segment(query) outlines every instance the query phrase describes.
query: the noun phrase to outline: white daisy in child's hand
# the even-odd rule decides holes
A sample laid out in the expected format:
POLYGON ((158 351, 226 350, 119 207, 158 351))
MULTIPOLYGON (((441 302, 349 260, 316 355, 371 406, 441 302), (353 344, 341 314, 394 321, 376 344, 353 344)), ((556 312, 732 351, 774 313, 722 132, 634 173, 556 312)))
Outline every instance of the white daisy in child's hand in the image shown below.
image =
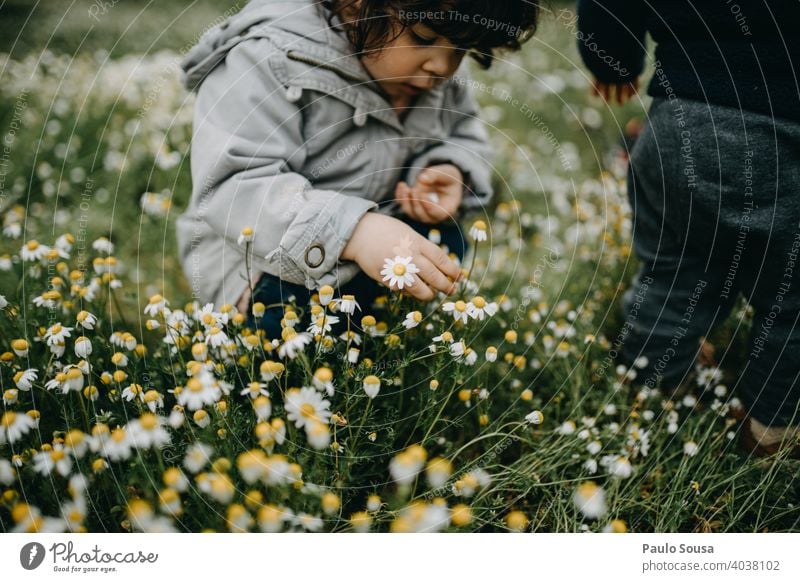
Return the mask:
POLYGON ((411 329, 418 326, 422 319, 422 315, 420 311, 413 311, 408 314, 403 322, 404 327, 407 329, 411 329))
POLYGON ((411 287, 415 281, 414 274, 419 273, 419 269, 412 261, 412 256, 402 257, 398 255, 392 259, 386 258, 384 262, 384 267, 381 271, 381 275, 384 275, 382 281, 389 281, 388 286, 392 289, 396 287, 401 290, 405 287, 411 287))
POLYGON ((36 422, 30 415, 11 411, 6 411, 0 419, 0 444, 8 443, 13 444, 35 427, 36 422))
POLYGON ((442 305, 443 312, 451 313, 455 320, 467 323, 469 315, 467 303, 461 300, 454 302, 447 302, 442 305))
POLYGON ((286 399, 285 409, 287 413, 287 419, 295 423, 297 428, 303 428, 307 423, 316 421, 327 424, 331 416, 330 407, 330 402, 324 399, 320 393, 313 388, 306 387, 291 389, 287 392, 286 399))

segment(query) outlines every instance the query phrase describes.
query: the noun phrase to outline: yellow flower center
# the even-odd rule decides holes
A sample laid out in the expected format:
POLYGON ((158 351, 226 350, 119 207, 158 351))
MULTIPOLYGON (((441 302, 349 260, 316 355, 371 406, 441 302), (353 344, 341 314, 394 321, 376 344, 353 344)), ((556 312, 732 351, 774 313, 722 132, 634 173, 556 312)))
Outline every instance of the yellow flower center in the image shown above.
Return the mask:
POLYGON ((406 267, 405 265, 400 263, 396 263, 393 267, 393 271, 395 275, 399 276, 403 276, 406 272, 406 267))
POLYGON ((333 371, 329 368, 321 368, 316 371, 316 375, 317 379, 323 382, 330 382, 333 378, 333 371))
POLYGON ((464 312, 466 309, 466 304, 463 300, 459 300, 455 302, 455 309, 460 312, 464 312))
POLYGON ((16 416, 15 412, 6 412, 2 418, 2 426, 7 429, 14 423, 16 416))
POLYGON ((300 412, 303 417, 308 418, 315 418, 315 409, 313 405, 309 403, 305 403, 300 406, 300 412))
POLYGON ((472 301, 474 306, 480 309, 484 308, 486 304, 486 301, 480 296, 476 296, 472 301))
POLYGON ((157 419, 155 415, 150 413, 145 413, 140 418, 140 422, 141 426, 147 430, 152 430, 156 428, 157 424, 157 419))

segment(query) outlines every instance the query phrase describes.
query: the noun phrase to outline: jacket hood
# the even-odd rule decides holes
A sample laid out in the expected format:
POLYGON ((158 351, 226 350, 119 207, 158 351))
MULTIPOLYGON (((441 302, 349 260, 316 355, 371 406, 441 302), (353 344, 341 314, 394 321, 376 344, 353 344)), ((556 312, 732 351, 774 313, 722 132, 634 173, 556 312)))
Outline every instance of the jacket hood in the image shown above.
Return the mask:
MULTIPOLYGON (((370 77, 359 61, 353 54, 349 43, 343 33, 332 29, 327 20, 327 10, 316 0, 251 0, 241 11, 205 32, 194 47, 185 55, 180 64, 183 71, 182 82, 188 90, 196 90, 209 72, 224 59, 226 54, 237 44, 246 38, 261 37, 273 38, 293 52, 321 64, 332 63, 332 67, 354 79, 369 81, 370 77)), ((335 15, 332 21, 335 27, 342 23, 335 15)))

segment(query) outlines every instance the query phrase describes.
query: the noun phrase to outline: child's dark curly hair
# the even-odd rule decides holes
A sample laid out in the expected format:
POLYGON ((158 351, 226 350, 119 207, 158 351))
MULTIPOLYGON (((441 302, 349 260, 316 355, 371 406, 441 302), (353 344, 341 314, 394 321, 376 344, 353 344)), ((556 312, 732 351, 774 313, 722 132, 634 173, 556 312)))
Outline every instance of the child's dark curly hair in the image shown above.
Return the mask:
POLYGON ((469 54, 486 70, 490 67, 494 57, 493 49, 518 50, 536 31, 541 0, 320 0, 323 6, 329 10, 328 24, 334 27, 332 19, 336 14, 345 24, 344 31, 358 56, 371 51, 376 51, 399 36, 406 29, 417 23, 421 23, 469 54), (344 14, 357 15, 346 19, 344 14), (396 24, 400 30, 393 34, 396 24))

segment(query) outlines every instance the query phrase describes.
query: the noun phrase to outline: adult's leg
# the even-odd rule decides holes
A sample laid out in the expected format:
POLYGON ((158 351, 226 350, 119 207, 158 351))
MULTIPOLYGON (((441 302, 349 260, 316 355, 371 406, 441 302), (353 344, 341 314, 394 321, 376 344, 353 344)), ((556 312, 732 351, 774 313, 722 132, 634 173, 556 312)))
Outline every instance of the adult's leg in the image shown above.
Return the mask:
POLYGON ((719 166, 710 155, 700 168, 696 159, 701 149, 708 152, 711 136, 687 131, 686 110, 680 101, 656 100, 649 113, 649 119, 632 152, 628 184, 629 197, 633 212, 633 246, 641 265, 633 284, 623 297, 625 321, 615 341, 622 344, 622 361, 629 365, 644 355, 647 362, 639 372, 636 383, 652 388, 661 385, 667 392, 686 381, 691 372, 700 347, 700 339, 726 318, 733 304, 736 292, 725 292, 725 264, 716 259, 712 248, 703 241, 706 233, 720 228, 717 218, 703 209, 711 199, 719 199, 719 166))

